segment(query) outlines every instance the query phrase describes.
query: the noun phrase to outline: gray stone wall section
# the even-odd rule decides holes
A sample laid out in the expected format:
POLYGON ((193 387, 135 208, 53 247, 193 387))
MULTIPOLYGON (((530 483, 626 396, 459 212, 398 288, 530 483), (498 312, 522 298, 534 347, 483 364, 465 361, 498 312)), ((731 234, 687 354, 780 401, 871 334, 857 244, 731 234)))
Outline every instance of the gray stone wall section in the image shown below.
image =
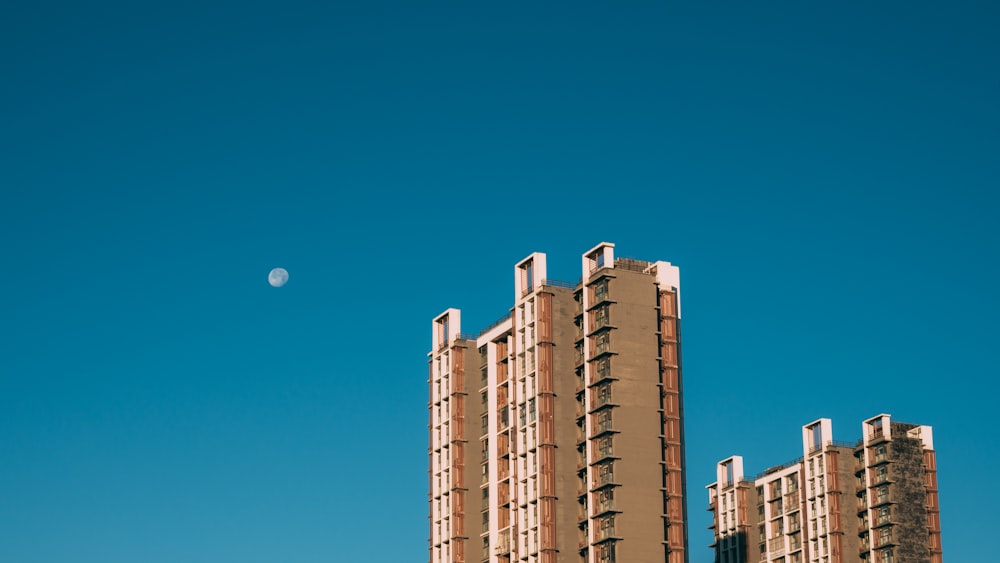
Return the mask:
POLYGON ((925 502, 926 490, 924 486, 923 449, 923 442, 918 439, 905 437, 905 432, 915 426, 892 422, 891 426, 892 440, 889 445, 889 456, 892 461, 889 466, 890 498, 892 502, 893 539, 898 545, 895 551, 895 563, 930 563, 930 556, 925 502))

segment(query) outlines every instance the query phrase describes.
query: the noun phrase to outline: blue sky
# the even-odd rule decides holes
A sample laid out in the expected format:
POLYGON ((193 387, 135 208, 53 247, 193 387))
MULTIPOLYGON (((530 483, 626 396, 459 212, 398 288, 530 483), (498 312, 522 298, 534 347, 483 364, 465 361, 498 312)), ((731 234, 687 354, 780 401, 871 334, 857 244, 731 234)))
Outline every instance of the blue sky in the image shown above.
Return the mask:
POLYGON ((742 453, 751 472, 799 456, 799 426, 829 416, 837 439, 856 440, 862 419, 881 413, 934 427, 939 463, 944 550, 950 561, 986 561, 998 492, 981 486, 1000 462, 991 430, 995 423, 998 212, 1000 113, 998 8, 987 2, 712 3, 468 2, 263 3, 27 4, 4 7, 0 31, 0 317, 0 561, 35 562, 422 561, 426 556, 426 364, 431 318, 449 306, 463 309, 464 330, 476 331, 504 313, 512 300, 512 264, 533 251, 547 252, 551 277, 576 280, 580 254, 602 240, 616 242, 618 254, 680 265, 684 297, 684 359, 693 563, 711 562, 704 491, 718 459, 742 453), (288 285, 271 289, 266 273, 277 265, 290 270, 288 285))

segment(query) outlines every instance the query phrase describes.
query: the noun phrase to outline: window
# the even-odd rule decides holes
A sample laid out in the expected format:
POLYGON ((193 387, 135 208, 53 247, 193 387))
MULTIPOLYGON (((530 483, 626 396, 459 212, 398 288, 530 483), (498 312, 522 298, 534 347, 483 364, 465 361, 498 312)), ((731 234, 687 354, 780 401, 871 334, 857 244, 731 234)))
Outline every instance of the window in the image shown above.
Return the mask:
POLYGON ((610 332, 604 332, 593 338, 593 354, 595 355, 610 351, 610 332))
POLYGON ((877 468, 876 473, 876 482, 879 483, 884 482, 888 480, 888 467, 884 465, 877 468))
POLYGON ((597 360, 596 368, 597 378, 601 379, 603 378, 610 377, 610 359, 606 357, 597 360))
POLYGON ((606 539, 614 535, 614 515, 612 514, 599 518, 599 539, 606 539))
POLYGON ((447 346, 450 332, 449 331, 449 318, 447 314, 438 320, 438 333, 439 347, 447 346))
POLYGON ((615 546, 613 540, 612 542, 604 543, 597 547, 598 563, 615 563, 615 546))
POLYGON ((800 520, 800 516, 799 511, 791 514, 788 518, 788 522, 789 532, 795 532, 800 530, 801 526, 800 520))
POLYGON ((613 509, 614 507, 614 488, 610 488, 600 491, 597 495, 597 502, 598 510, 602 512, 613 509))
POLYGON ((598 484, 601 485, 607 484, 613 482, 614 475, 613 474, 613 462, 609 461, 598 466, 598 484))
POLYGON ((608 279, 602 279, 596 283, 593 287, 594 295, 594 299, 595 303, 597 303, 607 299, 608 293, 608 279))
POLYGON ((605 410, 598 413, 596 418, 597 420, 597 432, 607 431, 612 429, 612 410, 605 410))
POLYGON ((878 418, 870 424, 871 430, 871 438, 878 438, 883 436, 883 423, 882 418, 878 418))
POLYGON ((607 435, 609 436, 604 436, 598 439, 597 444, 597 458, 606 457, 612 455, 612 435, 607 435))
POLYGON ((876 520, 879 525, 888 523, 890 520, 890 506, 882 506, 877 509, 877 520, 876 520))
POLYGON ((597 402, 597 406, 602 406, 611 403, 611 383, 609 382, 599 384, 596 389, 597 402))
POLYGON ((798 490, 798 474, 792 474, 787 477, 787 490, 789 493, 794 492, 798 490))
POLYGON ((771 500, 780 498, 782 494, 782 487, 780 479, 774 481, 770 483, 769 492, 769 497, 771 500))
MULTIPOLYGON (((879 545, 883 545, 888 544, 891 540, 891 527, 885 527, 878 530, 879 545)), ((883 550, 883 555, 885 552, 883 550)))
POLYGON ((531 398, 528 402, 528 417, 529 423, 536 420, 536 398, 531 398))
POLYGON ((601 328, 609 324, 609 307, 606 305, 597 308, 594 312, 594 324, 593 328, 596 329, 601 328))
POLYGON ((524 294, 533 290, 534 275, 533 261, 529 260, 521 267, 522 271, 522 276, 523 288, 524 294))
POLYGON ((809 428, 811 433, 812 443, 812 450, 814 451, 818 450, 822 448, 822 429, 821 424, 816 424, 809 428))

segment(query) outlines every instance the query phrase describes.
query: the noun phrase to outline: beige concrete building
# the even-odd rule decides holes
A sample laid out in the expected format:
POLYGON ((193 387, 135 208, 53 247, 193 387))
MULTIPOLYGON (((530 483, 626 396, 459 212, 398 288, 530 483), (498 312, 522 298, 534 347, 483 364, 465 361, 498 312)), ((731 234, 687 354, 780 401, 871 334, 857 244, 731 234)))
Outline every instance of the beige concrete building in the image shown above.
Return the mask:
POLYGON ((715 563, 941 563, 940 521, 938 512, 935 457, 930 427, 891 422, 888 415, 880 415, 864 423, 865 438, 855 444, 833 441, 831 420, 823 418, 802 427, 803 457, 771 468, 753 478, 744 477, 742 456, 733 456, 716 464, 717 481, 707 486, 713 520, 715 563))
POLYGON ((614 244, 602 243, 583 254, 581 280, 570 283, 547 279, 546 255, 536 252, 514 266, 514 302, 508 314, 475 336, 461 333, 460 311, 451 308, 434 319, 429 384, 430 563, 687 562, 680 337, 679 269, 667 262, 648 262, 614 257, 614 244))

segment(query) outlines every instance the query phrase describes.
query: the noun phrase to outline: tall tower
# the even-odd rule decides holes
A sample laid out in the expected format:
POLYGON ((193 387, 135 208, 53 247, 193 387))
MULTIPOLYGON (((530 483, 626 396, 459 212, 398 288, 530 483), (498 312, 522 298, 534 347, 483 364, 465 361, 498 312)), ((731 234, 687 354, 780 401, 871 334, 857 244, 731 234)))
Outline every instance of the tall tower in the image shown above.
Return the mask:
MULTIPOLYGON (((582 276, 576 283, 548 279, 545 254, 533 253, 514 266, 514 301, 509 312, 472 339, 457 332, 458 311, 452 308, 434 320, 434 349, 431 353, 430 494, 430 563, 523 563, 656 561, 684 563, 687 557, 680 339, 679 270, 668 263, 614 258, 614 244, 602 243, 582 255, 582 276), (451 398, 451 419, 437 418, 437 385, 445 385, 453 394, 457 383, 454 374, 446 384, 443 371, 434 371, 445 351, 450 351, 453 375, 457 350, 462 350, 462 364, 470 375, 462 380, 467 394, 459 423, 455 418, 457 402, 451 398), (467 462, 460 470, 479 479, 455 489, 457 465, 446 466, 437 461, 446 444, 463 444, 465 458, 475 449, 475 472, 467 462), (462 511, 446 510, 461 497, 462 511), (456 427, 465 429, 462 439, 455 443, 456 427), (454 519, 463 519, 461 533, 454 519), (449 472, 451 481, 438 479, 449 472)), ((458 449, 449 445, 452 460, 458 449)))
POLYGON ((859 532, 861 539, 861 561, 868 563, 942 563, 941 533, 936 470, 936 458, 931 427, 892 421, 889 414, 881 414, 863 422, 863 437, 856 450, 856 475, 857 481, 859 532))
POLYGON ((819 419, 802 427, 803 457, 774 467, 749 480, 743 476, 743 459, 737 455, 717 463, 717 481, 708 486, 716 563, 756 563, 760 562, 815 563, 942 563, 935 456, 931 427, 890 421, 889 415, 882 414, 863 422, 864 436, 857 444, 834 441, 830 419, 819 419))

